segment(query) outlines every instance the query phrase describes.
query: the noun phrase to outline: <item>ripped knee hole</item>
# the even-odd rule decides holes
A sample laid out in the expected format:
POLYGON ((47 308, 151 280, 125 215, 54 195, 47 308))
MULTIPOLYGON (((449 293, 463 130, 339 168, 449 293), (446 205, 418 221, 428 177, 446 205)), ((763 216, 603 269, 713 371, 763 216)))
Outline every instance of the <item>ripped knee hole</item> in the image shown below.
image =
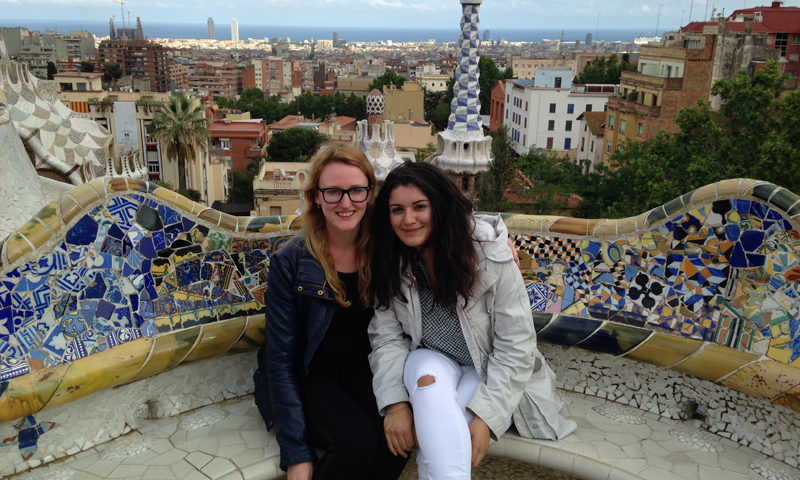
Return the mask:
POLYGON ((425 375, 421 377, 420 377, 417 382, 418 387, 424 387, 429 386, 435 383, 436 380, 434 376, 430 375, 425 375))

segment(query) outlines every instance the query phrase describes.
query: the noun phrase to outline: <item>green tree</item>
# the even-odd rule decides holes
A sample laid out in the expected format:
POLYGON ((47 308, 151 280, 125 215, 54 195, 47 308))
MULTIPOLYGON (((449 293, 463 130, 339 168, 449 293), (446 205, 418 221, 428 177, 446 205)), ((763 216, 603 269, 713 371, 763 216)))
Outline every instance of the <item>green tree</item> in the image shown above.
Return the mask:
POLYGON ((401 88, 405 81, 405 79, 394 71, 389 69, 387 69, 384 74, 378 77, 370 84, 369 88, 370 90, 375 89, 382 91, 384 86, 392 85, 397 88, 401 88))
POLYGON ((80 72, 92 73, 95 69, 95 66, 93 62, 84 60, 85 61, 81 61, 79 66, 80 72))
POLYGON ((618 84, 623 70, 634 70, 637 68, 628 61, 627 53, 624 57, 621 63, 615 53, 607 57, 596 57, 587 64, 574 80, 573 83, 582 84, 618 84))
POLYGON ((707 101, 701 99, 697 106, 683 109, 676 119, 680 131, 672 135, 661 133, 650 141, 626 143, 612 158, 610 168, 601 170, 596 177, 587 180, 587 187, 581 194, 584 199, 581 210, 585 217, 617 217, 635 215, 662 204, 695 188, 729 178, 746 177, 769 181, 795 191, 800 191, 800 179, 790 174, 796 167, 796 159, 800 157, 800 121, 796 112, 800 109, 800 91, 785 92, 786 76, 780 73, 778 62, 770 61, 750 78, 742 71, 730 79, 717 81, 712 88, 712 94, 719 95, 722 104, 718 112, 712 111, 707 101))
POLYGON ((504 80, 509 78, 513 78, 513 72, 510 67, 502 72, 498 69, 494 61, 487 57, 481 56, 479 60, 479 80, 480 92, 479 97, 481 104, 480 114, 489 114, 491 105, 491 90, 498 80, 504 80))
POLYGON ((434 144, 429 142, 425 147, 418 149, 415 153, 415 161, 419 162, 423 161, 432 154, 436 152, 437 148, 434 144))
POLYGON ((52 61, 48 61, 47 64, 47 79, 51 80, 55 77, 54 76, 58 71, 57 66, 52 61))
POLYGON ((103 80, 104 82, 109 83, 117 81, 118 79, 122 77, 122 70, 120 64, 115 62, 103 62, 103 73, 104 71, 103 80))
POLYGON ((299 128, 293 128, 282 132, 277 132, 273 135, 267 148, 267 151, 270 161, 279 162, 304 162, 309 160, 317 150, 328 138, 314 130, 299 128))
POLYGON ((516 153, 513 149, 505 126, 490 133, 492 140, 492 159, 489 165, 489 170, 480 174, 476 179, 475 202, 479 209, 485 211, 507 211, 511 205, 506 198, 506 191, 512 185, 516 170, 516 153))
POLYGON ((200 103, 194 101, 183 94, 176 96, 171 96, 168 103, 159 105, 155 111, 153 119, 154 136, 160 142, 167 159, 178 161, 179 189, 186 189, 186 160, 195 158, 201 152, 207 148, 209 136, 204 106, 200 103))

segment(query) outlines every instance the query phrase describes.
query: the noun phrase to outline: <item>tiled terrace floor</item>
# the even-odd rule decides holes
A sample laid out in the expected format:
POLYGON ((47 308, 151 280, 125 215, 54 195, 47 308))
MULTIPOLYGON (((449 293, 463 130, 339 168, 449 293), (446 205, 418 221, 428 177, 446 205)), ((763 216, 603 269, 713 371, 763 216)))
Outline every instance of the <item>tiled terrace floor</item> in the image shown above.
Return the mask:
MULTIPOLYGON (((800 480, 800 471, 726 439, 699 430, 691 424, 660 419, 656 416, 600 399, 561 391, 567 405, 567 415, 578 422, 579 428, 574 434, 558 442, 531 441, 508 435, 492 446, 491 456, 472 476, 478 479, 546 478, 551 479, 648 479, 759 480, 766 478, 777 480, 800 480)), ((266 479, 283 477, 277 466, 277 446, 272 435, 267 434, 250 396, 220 404, 208 406, 180 416, 143 422, 141 428, 115 440, 59 461, 16 475, 14 480, 54 479, 167 479, 171 480, 222 479, 266 479)), ((407 480, 416 479, 415 465, 410 463, 402 478, 407 480)))

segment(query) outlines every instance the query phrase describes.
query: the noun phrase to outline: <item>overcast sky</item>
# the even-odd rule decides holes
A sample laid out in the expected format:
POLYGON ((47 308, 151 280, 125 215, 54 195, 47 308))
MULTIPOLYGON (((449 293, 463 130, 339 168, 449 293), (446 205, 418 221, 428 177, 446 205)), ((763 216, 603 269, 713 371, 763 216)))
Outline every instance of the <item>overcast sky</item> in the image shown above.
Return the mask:
MULTIPOLYGON (((125 8, 132 18, 141 17, 144 22, 205 22, 208 17, 213 17, 218 25, 229 23, 232 17, 237 17, 240 24, 358 27, 458 28, 461 9, 459 0, 258 0, 125 0, 125 8)), ((593 30, 599 25, 600 29, 629 29, 656 30, 675 29, 691 19, 696 21, 710 16, 713 8, 728 14, 734 10, 770 4, 770 0, 707 0, 610 0, 484 0, 480 10, 480 29, 529 29, 578 28, 593 30)), ((86 19, 106 21, 113 15, 119 17, 120 5, 113 0, 0 0, 0 17, 7 19, 86 19)), ((799 6, 800 0, 789 0, 784 6, 799 6)))

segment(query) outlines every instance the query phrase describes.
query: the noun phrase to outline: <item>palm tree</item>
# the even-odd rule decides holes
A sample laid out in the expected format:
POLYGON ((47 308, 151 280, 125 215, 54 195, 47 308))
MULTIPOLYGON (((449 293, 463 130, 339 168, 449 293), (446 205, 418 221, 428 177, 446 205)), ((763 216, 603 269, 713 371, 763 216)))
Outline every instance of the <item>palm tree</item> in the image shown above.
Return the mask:
POLYGON ((167 159, 178 159, 179 189, 186 189, 186 159, 195 157, 204 150, 209 138, 204 106, 200 103, 196 103, 182 93, 177 96, 171 96, 167 104, 161 103, 155 111, 153 119, 154 135, 156 139, 160 141, 167 159))

